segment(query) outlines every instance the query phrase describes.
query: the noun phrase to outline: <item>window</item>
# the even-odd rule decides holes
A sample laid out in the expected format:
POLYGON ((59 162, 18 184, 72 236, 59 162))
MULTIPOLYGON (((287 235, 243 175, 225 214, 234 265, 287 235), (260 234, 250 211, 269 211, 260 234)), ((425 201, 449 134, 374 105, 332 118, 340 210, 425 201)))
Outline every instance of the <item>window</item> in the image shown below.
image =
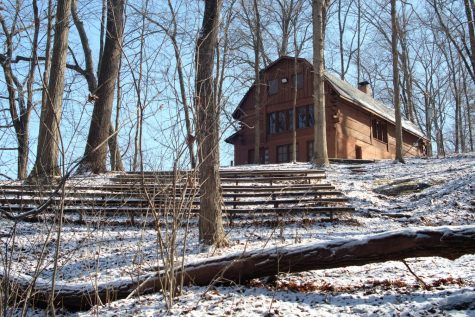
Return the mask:
POLYGON ((269 87, 268 89, 268 93, 269 95, 273 95, 277 94, 279 86, 279 82, 278 79, 273 79, 268 82, 269 87))
POLYGON ((291 131, 294 129, 293 111, 292 109, 290 110, 288 110, 288 130, 291 131))
POLYGON ((293 130, 293 123, 292 119, 293 111, 291 110, 284 110, 286 111, 272 112, 268 114, 267 126, 267 130, 268 134, 272 134, 285 132, 293 130))
POLYGON ((373 138, 374 138, 382 142, 387 143, 388 141, 387 130, 387 126, 386 122, 383 121, 378 119, 373 118, 372 123, 372 130, 373 138))
POLYGON ((275 134, 277 131, 277 122, 276 118, 277 118, 276 112, 273 112, 268 114, 268 134, 275 134))
POLYGON ((303 128, 307 127, 306 111, 306 107, 299 107, 297 110, 297 128, 303 128))
POLYGON ((281 111, 283 112, 277 112, 278 118, 277 128, 277 132, 279 133, 287 131, 287 112, 281 111))
POLYGON ((292 79, 291 84, 293 89, 295 86, 295 79, 297 79, 297 88, 299 89, 303 88, 303 73, 298 73, 297 76, 297 78, 295 78, 295 75, 292 75, 292 79))
POLYGON ((250 149, 248 152, 248 164, 253 164, 254 162, 254 149, 250 149))
POLYGON ((314 109, 313 105, 306 106, 308 107, 308 125, 309 127, 313 127, 314 125, 315 120, 314 117, 314 109))
POLYGON ((260 158, 261 164, 269 164, 269 152, 268 148, 261 148, 260 153, 260 158))
POLYGON ((314 158, 314 141, 312 140, 307 142, 307 160, 308 162, 312 162, 314 158))
POLYGON ((284 144, 286 145, 281 145, 277 146, 277 163, 283 163, 290 162, 291 154, 291 148, 292 148, 291 144, 284 144))
POLYGON ((314 112, 313 105, 309 105, 297 108, 297 128, 302 128, 313 127, 314 125, 314 112))

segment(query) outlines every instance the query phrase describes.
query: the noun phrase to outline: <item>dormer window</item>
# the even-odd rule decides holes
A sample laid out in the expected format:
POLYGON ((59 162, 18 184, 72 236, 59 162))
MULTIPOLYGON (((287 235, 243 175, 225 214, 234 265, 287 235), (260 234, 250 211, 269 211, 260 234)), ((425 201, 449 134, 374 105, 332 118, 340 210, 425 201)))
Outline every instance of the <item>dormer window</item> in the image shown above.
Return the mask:
POLYGON ((269 87, 268 88, 268 94, 270 95, 274 95, 278 93, 279 83, 278 79, 273 79, 268 82, 269 87))

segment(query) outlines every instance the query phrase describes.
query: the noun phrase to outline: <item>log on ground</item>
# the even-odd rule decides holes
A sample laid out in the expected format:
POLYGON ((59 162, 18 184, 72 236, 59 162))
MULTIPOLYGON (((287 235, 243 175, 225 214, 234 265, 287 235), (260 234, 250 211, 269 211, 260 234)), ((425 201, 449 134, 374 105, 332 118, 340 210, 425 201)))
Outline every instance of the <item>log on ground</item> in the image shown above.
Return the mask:
MULTIPOLYGON (((211 258, 198 262, 187 264, 182 271, 177 271, 176 279, 183 277, 185 285, 207 286, 215 281, 242 283, 251 279, 285 273, 293 273, 311 270, 327 269, 406 259, 406 258, 438 256, 453 260, 463 255, 475 253, 475 225, 455 227, 438 227, 407 229, 371 235, 360 238, 346 239, 288 247, 258 250, 211 258)), ((94 305, 125 298, 132 294, 137 295, 160 291, 165 274, 161 271, 153 274, 142 276, 132 281, 118 281, 114 283, 100 284, 96 289, 89 284, 71 286, 61 285, 56 286, 55 301, 57 305, 71 310, 81 310, 88 309, 94 305)), ((50 295, 48 282, 38 280, 33 290, 33 300, 36 305, 46 305, 50 295)), ((11 281, 19 289, 25 290, 28 284, 23 276, 11 281)))

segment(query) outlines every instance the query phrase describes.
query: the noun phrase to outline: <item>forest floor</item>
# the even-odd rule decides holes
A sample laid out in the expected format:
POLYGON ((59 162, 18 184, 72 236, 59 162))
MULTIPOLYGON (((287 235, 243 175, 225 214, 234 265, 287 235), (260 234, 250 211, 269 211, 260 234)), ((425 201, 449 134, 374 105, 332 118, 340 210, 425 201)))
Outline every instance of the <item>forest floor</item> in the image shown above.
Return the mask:
MULTIPOLYGON (((433 257, 408 259, 407 264, 428 287, 423 287, 402 262, 389 262, 333 269, 311 271, 295 274, 282 274, 271 280, 253 280, 246 285, 202 287, 185 287, 171 309, 167 310, 163 295, 159 293, 121 300, 80 313, 61 312, 65 314, 86 316, 275 316, 475 316, 475 255, 466 255, 454 261, 433 257)), ((351 205, 356 208, 356 213, 339 216, 333 221, 318 217, 304 218, 295 214, 286 226, 277 228, 257 221, 225 227, 231 246, 218 250, 201 248, 198 242, 198 229, 193 224, 188 231, 181 227, 177 232, 177 254, 186 254, 184 261, 188 263, 214 256, 264 248, 272 248, 348 238, 358 238, 370 234, 415 227, 475 225, 475 153, 439 159, 407 159, 407 164, 382 161, 361 165, 333 164, 327 171, 328 180, 349 197, 351 205)), ((141 226, 79 225, 65 223, 61 238, 61 250, 59 259, 58 288, 62 285, 93 285, 97 283, 117 283, 154 270, 161 264, 156 229, 141 226)), ((11 256, 12 272, 31 275, 37 266, 43 246, 47 254, 40 266, 41 270, 39 281, 49 282, 52 273, 55 238, 49 223, 21 223, 16 227, 15 242, 6 237, 11 233, 12 222, 0 220, 2 264, 7 256, 11 256)), ((308 164, 272 165, 268 168, 306 168, 308 164)), ((46 312, 39 309, 29 309, 28 314, 42 316, 46 312)), ((167 234, 164 227, 161 234, 167 234)))

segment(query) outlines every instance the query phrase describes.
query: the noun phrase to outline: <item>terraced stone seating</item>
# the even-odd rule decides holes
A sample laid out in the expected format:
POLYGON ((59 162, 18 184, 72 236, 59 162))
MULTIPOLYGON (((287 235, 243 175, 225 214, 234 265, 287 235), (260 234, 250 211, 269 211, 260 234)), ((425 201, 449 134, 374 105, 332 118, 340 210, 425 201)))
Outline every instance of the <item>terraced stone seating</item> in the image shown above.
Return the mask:
MULTIPOLYGON (((221 175, 224 212, 231 220, 238 216, 272 216, 278 214, 281 218, 290 213, 327 214, 332 218, 335 213, 355 211, 347 202, 347 198, 330 184, 322 182, 325 177, 324 171, 318 170, 262 170, 258 171, 234 170, 222 170, 221 175)), ((195 173, 183 172, 176 174, 169 172, 148 173, 129 173, 115 175, 100 185, 88 181, 83 183, 75 179, 67 183, 63 201, 65 214, 80 214, 81 220, 84 215, 126 215, 132 218, 141 215, 172 213, 178 215, 187 212, 195 213, 199 211, 200 197, 198 180, 195 173)), ((50 187, 32 185, 4 184, 0 189, 0 207, 11 212, 23 212, 36 208, 51 198, 51 203, 47 211, 52 212, 58 209, 62 200, 60 192, 52 196, 54 188, 50 187)))

